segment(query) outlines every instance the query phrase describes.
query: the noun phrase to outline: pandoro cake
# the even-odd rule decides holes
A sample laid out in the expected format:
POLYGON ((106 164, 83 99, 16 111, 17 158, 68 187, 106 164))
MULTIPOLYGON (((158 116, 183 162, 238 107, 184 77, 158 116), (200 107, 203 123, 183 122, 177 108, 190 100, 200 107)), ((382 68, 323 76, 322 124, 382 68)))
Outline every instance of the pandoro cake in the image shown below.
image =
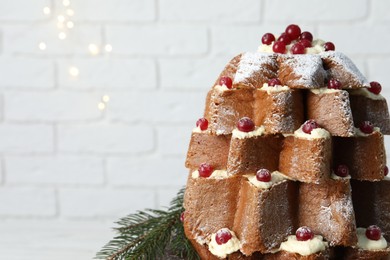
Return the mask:
POLYGON ((335 44, 314 38, 310 32, 302 31, 299 26, 292 24, 280 35, 264 33, 257 51, 241 53, 228 62, 216 79, 206 97, 204 115, 197 122, 192 132, 185 164, 189 172, 184 199, 183 225, 185 234, 201 259, 293 259, 308 260, 331 259, 390 259, 389 241, 390 237, 390 186, 383 135, 390 134, 390 120, 386 100, 380 93, 383 87, 376 81, 368 81, 351 60, 344 54, 336 50, 335 44))

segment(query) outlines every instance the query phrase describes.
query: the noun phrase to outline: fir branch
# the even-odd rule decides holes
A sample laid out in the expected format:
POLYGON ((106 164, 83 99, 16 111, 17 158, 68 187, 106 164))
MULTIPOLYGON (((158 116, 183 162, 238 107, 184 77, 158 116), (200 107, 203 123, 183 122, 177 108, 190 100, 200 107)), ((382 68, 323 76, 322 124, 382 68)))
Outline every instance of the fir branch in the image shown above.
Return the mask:
POLYGON ((147 209, 128 216, 121 219, 116 223, 118 227, 113 229, 119 234, 115 237, 96 254, 96 259, 117 260, 132 260, 167 259, 175 256, 182 259, 197 260, 199 257, 189 241, 185 236, 183 226, 179 219, 182 212, 184 211, 183 206, 184 188, 178 192, 176 197, 171 201, 170 206, 167 210, 159 210, 147 209))

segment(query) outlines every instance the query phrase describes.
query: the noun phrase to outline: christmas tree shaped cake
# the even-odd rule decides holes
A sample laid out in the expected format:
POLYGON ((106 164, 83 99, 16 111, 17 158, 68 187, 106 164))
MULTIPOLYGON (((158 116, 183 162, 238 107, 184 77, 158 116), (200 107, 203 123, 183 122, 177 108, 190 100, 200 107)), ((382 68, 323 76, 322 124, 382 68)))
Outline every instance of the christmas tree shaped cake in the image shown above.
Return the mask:
POLYGON ((390 251, 387 241, 390 241, 390 180, 387 169, 383 134, 390 134, 390 120, 386 101, 380 93, 382 87, 376 82, 369 82, 346 55, 336 51, 333 43, 313 39, 311 32, 304 32, 296 25, 289 25, 277 39, 270 32, 264 35, 258 51, 253 53, 247 52, 234 57, 226 66, 207 95, 204 117, 198 120, 192 134, 186 161, 189 174, 184 200, 183 224, 186 235, 202 259, 389 259, 390 251))

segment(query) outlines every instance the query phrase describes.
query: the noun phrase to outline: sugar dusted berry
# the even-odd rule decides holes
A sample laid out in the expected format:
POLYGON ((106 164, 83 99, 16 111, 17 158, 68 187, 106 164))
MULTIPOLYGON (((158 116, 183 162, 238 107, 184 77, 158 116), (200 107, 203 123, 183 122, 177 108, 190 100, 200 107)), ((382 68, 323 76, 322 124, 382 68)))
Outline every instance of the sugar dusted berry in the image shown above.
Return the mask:
POLYGON ((282 42, 286 45, 289 45, 292 41, 291 37, 284 33, 282 33, 277 40, 277 42, 282 42))
POLYGON ((271 79, 268 81, 268 86, 272 86, 281 85, 281 83, 279 79, 275 78, 271 79))
POLYGON ((381 230, 378 226, 374 225, 370 225, 366 230, 366 232, 365 234, 368 239, 373 240, 377 240, 381 239, 381 230))
POLYGON ((305 45, 304 47, 301 43, 297 42, 299 43, 295 43, 291 48, 291 53, 294 54, 304 54, 305 52, 305 45))
POLYGON ((200 128, 200 130, 205 131, 203 130, 207 130, 208 126, 208 120, 205 118, 201 118, 197 120, 196 125, 196 126, 200 128))
POLYGON ((333 79, 333 78, 329 80, 327 86, 330 89, 341 89, 342 85, 340 81, 336 79, 333 79))
POLYGON ((271 33, 267 33, 263 35, 262 39, 262 43, 266 45, 268 45, 273 44, 271 43, 275 41, 275 36, 271 33))
POLYGON ((380 94, 380 93, 382 89, 381 84, 375 81, 371 81, 373 82, 370 82, 370 88, 368 88, 369 91, 377 95, 380 94))
POLYGON ((307 39, 303 39, 298 42, 306 48, 308 48, 312 47, 312 43, 308 40, 307 39))
POLYGON ((299 38, 301 40, 308 40, 310 42, 314 41, 313 40, 313 36, 310 32, 306 31, 305 31, 303 32, 302 32, 299 38))
POLYGON ((361 123, 359 127, 360 131, 366 134, 371 134, 373 132, 374 128, 373 124, 369 121, 365 121, 361 122, 361 123))
POLYGON ((262 169, 258 170, 256 174, 256 178, 258 181, 265 182, 270 182, 272 178, 271 176, 271 172, 269 170, 265 169, 262 169))
POLYGON ((308 120, 303 124, 302 129, 302 131, 307 134, 311 134, 312 130, 317 129, 315 128, 319 128, 319 125, 313 120, 308 120))
POLYGON ((296 239, 299 241, 306 241, 310 240, 314 238, 314 234, 309 227, 305 226, 298 228, 296 232, 296 239))
POLYGON ((331 42, 326 42, 324 45, 325 52, 326 51, 334 51, 335 49, 335 45, 331 42))
POLYGON ((347 177, 349 174, 349 170, 348 166, 341 164, 342 165, 338 165, 334 170, 334 172, 337 176, 342 177, 347 177))
POLYGON ((295 24, 291 24, 286 28, 285 33, 293 40, 294 40, 298 39, 301 34, 301 30, 299 26, 295 24))
POLYGON ((185 211, 184 211, 180 214, 180 218, 179 218, 181 222, 184 222, 185 215, 185 211))
POLYGON ((238 121, 237 126, 238 130, 239 130, 243 132, 250 132, 254 130, 255 128, 254 122, 249 118, 247 117, 243 117, 238 121))
POLYGON ((232 236, 231 232, 227 229, 220 229, 216 234, 215 239, 218 245, 226 244, 232 237, 232 236))
POLYGON ((278 41, 274 43, 273 48, 272 48, 275 53, 277 53, 284 54, 286 51, 286 44, 283 42, 278 41))
POLYGON ((384 176, 387 176, 389 172, 389 170, 387 166, 385 166, 384 169, 384 176))
POLYGON ((200 178, 201 177, 206 178, 210 176, 214 170, 212 166, 207 163, 203 163, 199 166, 198 170, 200 178))
POLYGON ((232 87, 232 79, 229 77, 227 76, 223 76, 220 78, 219 85, 223 86, 224 85, 229 89, 233 88, 232 87))

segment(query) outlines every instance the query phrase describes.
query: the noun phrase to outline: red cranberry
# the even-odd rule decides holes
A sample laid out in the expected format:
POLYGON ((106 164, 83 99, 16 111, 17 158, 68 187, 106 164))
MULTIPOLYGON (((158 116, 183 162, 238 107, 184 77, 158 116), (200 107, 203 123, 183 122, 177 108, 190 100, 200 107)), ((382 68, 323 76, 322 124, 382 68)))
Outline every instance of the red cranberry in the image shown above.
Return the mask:
POLYGON ((279 79, 275 78, 271 79, 268 81, 268 86, 272 86, 281 85, 281 83, 279 79))
POLYGON ((183 222, 184 222, 185 212, 183 211, 180 215, 180 221, 183 222))
POLYGON ((378 226, 374 225, 370 225, 366 230, 366 232, 365 234, 368 239, 373 240, 379 240, 381 237, 381 230, 378 226))
POLYGON ((342 177, 347 177, 349 174, 349 170, 348 166, 344 165, 338 165, 335 169, 334 171, 337 176, 342 177))
POLYGON ((296 237, 298 241, 305 241, 310 240, 314 238, 314 234, 309 227, 305 226, 298 228, 296 232, 296 237))
POLYGON ((233 88, 232 87, 232 80, 231 78, 226 76, 223 76, 220 78, 219 85, 223 86, 224 85, 229 89, 233 88))
POLYGON ((270 182, 272 178, 271 176, 271 172, 269 170, 265 169, 262 169, 258 170, 256 174, 256 178, 258 181, 265 182, 270 182))
POLYGON ((207 163, 203 163, 199 166, 198 170, 200 178, 201 177, 207 178, 208 177, 212 174, 213 170, 214 170, 212 166, 207 163))
POLYGON ((262 43, 268 45, 273 44, 271 43, 275 41, 275 36, 271 33, 267 33, 263 35, 262 39, 262 43))
POLYGON ((371 134, 373 132, 374 128, 373 124, 369 121, 364 121, 360 124, 359 128, 363 133, 367 134, 371 134))
POLYGON ((375 81, 371 81, 373 82, 370 82, 370 86, 372 87, 368 88, 369 91, 377 95, 380 94, 380 93, 382 89, 381 84, 375 81))
POLYGON ((334 51, 335 49, 335 45, 331 42, 326 42, 324 45, 325 52, 326 51, 334 51))
POLYGON ((286 29, 285 32, 292 40, 294 40, 298 39, 301 34, 301 30, 299 26, 294 24, 289 25, 286 29))
POLYGON ((280 35, 277 41, 278 42, 282 42, 286 45, 289 45, 292 41, 292 39, 287 34, 283 33, 282 32, 281 37, 280 35))
POLYGON ((237 126, 238 130, 239 130, 243 132, 250 132, 254 130, 255 128, 254 122, 249 118, 247 117, 243 117, 238 121, 237 126))
POLYGON ((218 245, 221 245, 227 243, 232 237, 232 235, 229 230, 225 229, 220 229, 222 230, 217 231, 215 238, 216 241, 218 245))
POLYGON ((310 41, 308 42, 312 42, 313 38, 313 36, 310 32, 306 31, 305 31, 303 32, 302 32, 299 39, 301 40, 305 40, 303 39, 310 41))
POLYGON ((312 47, 312 43, 308 40, 307 39, 303 39, 298 42, 306 48, 308 48, 312 47))
POLYGON ((330 79, 328 82, 327 87, 330 89, 341 89, 342 84, 341 83, 339 80, 335 79, 330 79))
POLYGON ((387 166, 385 166, 384 169, 384 176, 387 176, 389 172, 389 170, 387 166))
POLYGON ((291 51, 291 53, 294 54, 304 54, 305 52, 305 47, 300 43, 296 43, 292 46, 291 51))
POLYGON ((207 130, 208 126, 208 120, 205 118, 201 118, 197 120, 196 124, 197 128, 198 126, 202 131, 207 130))
POLYGON ((286 44, 284 42, 280 42, 278 41, 274 43, 273 47, 273 51, 276 53, 284 54, 286 51, 286 44))
POLYGON ((319 125, 313 120, 308 120, 303 124, 302 131, 308 134, 311 134, 312 130, 317 129, 315 128, 319 128, 319 125))

